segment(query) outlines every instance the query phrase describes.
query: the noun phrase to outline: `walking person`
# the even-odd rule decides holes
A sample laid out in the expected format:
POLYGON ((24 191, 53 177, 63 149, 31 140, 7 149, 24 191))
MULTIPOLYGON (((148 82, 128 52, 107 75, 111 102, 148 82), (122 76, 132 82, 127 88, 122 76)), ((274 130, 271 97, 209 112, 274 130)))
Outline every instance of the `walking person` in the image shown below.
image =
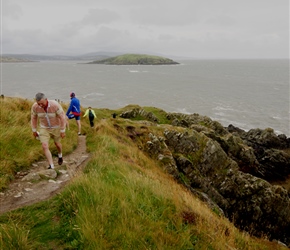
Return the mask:
POLYGON ((56 101, 47 99, 44 93, 37 93, 35 97, 36 101, 32 106, 31 111, 31 126, 34 137, 39 139, 42 145, 43 150, 46 157, 48 161, 49 165, 48 169, 54 169, 54 165, 51 152, 49 148, 49 141, 52 137, 58 152, 58 164, 60 165, 63 163, 61 138, 65 137, 66 118, 63 109, 60 104, 56 101), (37 133, 38 122, 40 127, 37 133))
POLYGON ((66 113, 66 115, 68 118, 69 119, 75 119, 78 127, 78 135, 81 135, 81 128, 80 115, 81 117, 80 102, 78 98, 77 99, 74 92, 73 91, 70 95, 71 99, 70 105, 66 113))
POLYGON ((91 107, 88 107, 88 108, 85 113, 83 117, 84 117, 88 115, 89 120, 91 128, 92 127, 94 127, 94 118, 96 118, 96 115, 94 111, 91 107))

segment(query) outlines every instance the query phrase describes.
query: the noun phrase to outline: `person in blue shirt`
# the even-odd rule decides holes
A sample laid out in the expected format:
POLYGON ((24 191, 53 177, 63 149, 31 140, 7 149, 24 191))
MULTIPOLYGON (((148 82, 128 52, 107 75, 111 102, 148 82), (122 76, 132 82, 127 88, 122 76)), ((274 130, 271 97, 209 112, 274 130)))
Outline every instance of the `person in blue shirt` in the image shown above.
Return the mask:
POLYGON ((69 119, 75 119, 78 127, 78 135, 81 135, 81 121, 80 123, 81 111, 80 102, 78 98, 76 98, 75 94, 73 91, 70 95, 71 99, 70 105, 66 113, 66 115, 68 118, 69 119))

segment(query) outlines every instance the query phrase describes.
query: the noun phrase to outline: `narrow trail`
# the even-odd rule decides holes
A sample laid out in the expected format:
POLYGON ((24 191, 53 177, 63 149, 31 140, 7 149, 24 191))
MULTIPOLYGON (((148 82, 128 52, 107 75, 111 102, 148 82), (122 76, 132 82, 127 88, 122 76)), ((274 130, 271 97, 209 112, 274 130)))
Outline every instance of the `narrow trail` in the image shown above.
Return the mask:
POLYGON ((34 163, 28 171, 24 172, 18 172, 15 178, 4 192, 0 192, 0 214, 22 207, 30 205, 47 199, 58 193, 76 173, 80 169, 85 166, 90 157, 90 156, 86 151, 86 136, 79 136, 77 148, 70 154, 63 157, 63 164, 59 167, 57 163, 57 158, 54 159, 55 170, 47 169, 47 161, 42 161, 34 163))

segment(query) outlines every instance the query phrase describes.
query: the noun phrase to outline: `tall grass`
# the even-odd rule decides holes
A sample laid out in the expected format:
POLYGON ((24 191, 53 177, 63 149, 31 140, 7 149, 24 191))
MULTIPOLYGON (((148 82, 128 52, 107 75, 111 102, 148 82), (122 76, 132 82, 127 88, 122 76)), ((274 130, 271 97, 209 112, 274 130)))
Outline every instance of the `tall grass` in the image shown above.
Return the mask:
MULTIPOLYGON (((144 125, 125 120, 109 118, 105 119, 98 118, 96 130, 87 129, 87 142, 92 158, 82 173, 75 177, 62 193, 50 200, 10 212, 0 216, 0 249, 163 249, 262 249, 282 249, 283 247, 263 239, 252 238, 248 235, 238 230, 226 219, 217 215, 182 186, 176 183, 172 178, 162 171, 158 164, 141 151, 136 142, 127 136, 126 127, 133 124, 137 127, 144 125)), ((153 126, 147 129, 161 129, 153 126)), ((109 117, 110 111, 108 110, 107 117, 109 117)))
MULTIPOLYGON (((19 171, 27 169, 31 166, 31 164, 41 159, 45 159, 40 142, 34 138, 31 131, 30 121, 31 107, 34 101, 25 99, 4 97, 0 99, 1 106, 0 107, 0 132, 1 136, 0 143, 0 147, 1 151, 0 156, 0 191, 4 189, 14 177, 14 174, 19 171)), ((76 130, 76 124, 72 122, 70 130, 66 132, 66 138, 62 140, 64 155, 74 150, 77 145, 77 137, 75 133, 72 132, 76 130)), ((50 148, 53 155, 56 156, 58 151, 51 140, 50 144, 50 148)), ((63 105, 65 111, 67 109, 67 105, 63 105)))
POLYGON ((100 122, 97 132, 90 135, 89 144, 95 151, 94 157, 85 170, 85 174, 81 176, 59 197, 61 218, 66 218, 60 222, 68 226, 70 234, 66 241, 70 245, 79 249, 235 249, 279 249, 276 245, 255 240, 240 232, 230 223, 225 219, 219 217, 211 211, 202 203, 181 186, 160 170, 158 165, 141 152, 135 144, 127 139, 126 134, 114 129, 112 120, 108 119, 100 122), (66 224, 68 220, 67 216, 70 220, 70 225, 66 224))
POLYGON ((19 225, 11 224, 3 224, 5 225, 0 225, 0 248, 3 249, 18 249, 27 250, 31 249, 31 245, 28 239, 29 231, 22 228, 19 228, 19 225))

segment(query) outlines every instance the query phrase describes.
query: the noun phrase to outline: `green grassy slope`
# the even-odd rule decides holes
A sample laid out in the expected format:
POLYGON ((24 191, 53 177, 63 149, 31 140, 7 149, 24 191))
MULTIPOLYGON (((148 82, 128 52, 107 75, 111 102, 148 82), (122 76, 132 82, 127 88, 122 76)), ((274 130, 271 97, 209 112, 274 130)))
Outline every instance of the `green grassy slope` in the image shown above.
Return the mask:
MULTIPOLYGON (((87 136, 87 145, 92 157, 83 172, 74 178, 60 194, 47 201, 0 215, 0 249, 175 249, 283 249, 281 247, 264 239, 252 238, 246 234, 239 231, 226 219, 217 215, 181 185, 177 183, 161 169, 158 163, 149 158, 140 148, 141 142, 147 140, 147 133, 141 134, 138 139, 133 139, 128 136, 128 128, 133 126, 139 131, 154 131, 155 134, 162 133, 162 126, 170 126, 166 125, 158 126, 138 120, 116 119, 110 118, 113 112, 120 113, 123 109, 118 110, 94 109, 97 115, 96 126, 94 130, 90 128, 87 119, 82 120, 83 129, 87 136)), ((9 98, 5 98, 1 103, 1 136, 1 167, 0 178, 3 183, 7 183, 6 174, 13 178, 13 173, 19 169, 27 167, 42 156, 38 145, 31 137, 29 122, 30 107, 32 102, 28 100, 9 98), (16 142, 23 144, 26 140, 25 146, 20 149, 16 142)), ((76 144, 77 137, 76 132, 68 135, 63 141, 65 153, 70 152, 76 144)), ((154 112, 161 121, 165 112, 156 109, 145 108, 154 112)), ((71 130, 77 130, 72 125, 71 130)))

